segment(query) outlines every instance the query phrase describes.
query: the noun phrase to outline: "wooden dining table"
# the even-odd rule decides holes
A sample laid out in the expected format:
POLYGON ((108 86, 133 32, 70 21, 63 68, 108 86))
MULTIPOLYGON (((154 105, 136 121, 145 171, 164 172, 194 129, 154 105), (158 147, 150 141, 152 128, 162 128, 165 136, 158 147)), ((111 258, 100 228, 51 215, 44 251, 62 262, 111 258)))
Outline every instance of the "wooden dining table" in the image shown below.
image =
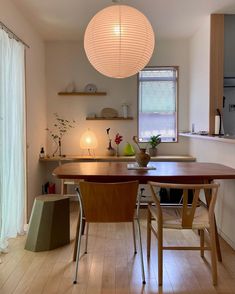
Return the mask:
POLYGON ((140 169, 132 170, 128 170, 126 162, 76 162, 72 163, 68 163, 57 167, 52 171, 54 176, 60 179, 83 179, 88 181, 111 182, 137 180, 141 183, 145 184, 149 181, 172 182, 199 183, 209 182, 216 179, 235 179, 235 169, 219 164, 214 163, 186 162, 151 162, 148 164, 157 169, 151 170, 140 169))
MULTIPOLYGON (((60 179, 81 179, 96 182, 117 182, 137 180, 142 184, 145 184, 149 181, 153 181, 175 183, 209 183, 217 179, 235 179, 235 169, 220 164, 200 162, 150 162, 149 165, 156 169, 147 170, 143 169, 129 170, 126 162, 76 162, 72 163, 68 163, 57 167, 52 171, 54 176, 60 179)), ((221 250, 220 251, 219 238, 217 232, 217 226, 216 228, 216 238, 217 256, 219 261, 222 261, 221 250)), ((209 208, 210 202, 210 195, 205 191, 207 205, 209 208)))

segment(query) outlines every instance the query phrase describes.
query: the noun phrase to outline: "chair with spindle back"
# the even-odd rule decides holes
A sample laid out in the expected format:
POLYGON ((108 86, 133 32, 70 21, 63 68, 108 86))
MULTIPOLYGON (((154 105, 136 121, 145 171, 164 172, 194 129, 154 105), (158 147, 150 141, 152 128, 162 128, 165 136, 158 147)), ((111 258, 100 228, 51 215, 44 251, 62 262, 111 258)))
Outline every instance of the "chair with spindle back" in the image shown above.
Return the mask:
POLYGON ((204 257, 204 250, 211 250, 211 256, 212 276, 213 284, 217 285, 217 266, 216 253, 215 226, 214 211, 219 184, 211 183, 213 184, 171 184, 165 183, 149 182, 152 194, 154 205, 150 204, 148 207, 147 224, 147 257, 150 258, 151 240, 151 230, 157 238, 158 242, 158 282, 161 287, 163 278, 162 276, 163 258, 163 250, 200 250, 201 254, 201 257, 204 257), (195 229, 200 231, 200 246, 196 247, 188 246, 163 246, 163 229, 176 229, 180 230, 187 229, 195 229), (182 189, 183 193, 182 198, 182 206, 175 207, 161 207, 158 193, 161 188, 170 189, 182 189), (200 201, 200 191, 210 191, 211 199, 209 208, 205 207, 200 201), (204 247, 204 232, 206 229, 209 233, 210 239, 210 243, 208 247, 204 247), (193 191, 193 196, 192 203, 188 205, 188 197, 189 191, 193 191))
MULTIPOLYGON (((84 181, 79 183, 79 188, 77 188, 77 193, 80 209, 80 222, 76 260, 76 269, 75 273, 74 284, 77 284, 77 277, 81 243, 82 227, 82 222, 84 218, 88 228, 89 223, 108 223, 131 222, 133 225, 133 234, 135 231, 134 221, 136 221, 138 230, 140 252, 141 256, 142 280, 145 285, 145 278, 143 258, 139 215, 140 197, 138 197, 136 216, 135 213, 136 204, 138 189, 138 181, 111 183, 102 183, 88 182, 84 181)), ((88 230, 86 231, 86 246, 85 252, 87 249, 88 230)), ((134 235, 134 248, 136 254, 135 235, 134 235)))

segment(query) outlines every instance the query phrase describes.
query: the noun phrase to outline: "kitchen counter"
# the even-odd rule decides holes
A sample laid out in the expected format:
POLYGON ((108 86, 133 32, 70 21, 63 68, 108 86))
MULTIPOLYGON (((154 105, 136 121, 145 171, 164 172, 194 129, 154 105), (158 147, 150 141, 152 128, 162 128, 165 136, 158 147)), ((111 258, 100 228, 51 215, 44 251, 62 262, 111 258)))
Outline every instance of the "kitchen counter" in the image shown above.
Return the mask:
POLYGON ((235 136, 217 136, 207 135, 203 135, 191 133, 179 133, 179 136, 192 138, 195 139, 207 140, 216 141, 227 143, 235 144, 235 136))

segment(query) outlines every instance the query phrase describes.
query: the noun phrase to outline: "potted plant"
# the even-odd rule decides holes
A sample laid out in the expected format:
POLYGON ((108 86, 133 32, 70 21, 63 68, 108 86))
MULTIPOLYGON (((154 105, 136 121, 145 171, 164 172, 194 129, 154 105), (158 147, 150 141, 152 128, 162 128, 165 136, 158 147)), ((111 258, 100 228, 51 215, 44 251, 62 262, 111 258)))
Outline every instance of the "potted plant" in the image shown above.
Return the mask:
POLYGON ((156 148, 161 142, 160 134, 156 135, 151 136, 149 142, 148 142, 151 146, 151 148, 149 148, 149 154, 152 158, 152 156, 156 156, 157 154, 157 148, 156 148))

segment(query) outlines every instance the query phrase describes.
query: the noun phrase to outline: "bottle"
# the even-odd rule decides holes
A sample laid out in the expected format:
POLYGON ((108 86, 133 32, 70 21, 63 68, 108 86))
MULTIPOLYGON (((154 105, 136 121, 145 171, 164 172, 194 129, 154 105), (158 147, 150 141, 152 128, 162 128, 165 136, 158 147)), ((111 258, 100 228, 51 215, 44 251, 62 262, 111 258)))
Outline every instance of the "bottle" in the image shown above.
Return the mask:
POLYGON ((222 134, 221 127, 221 121, 222 123, 221 118, 221 114, 219 109, 216 109, 217 114, 215 116, 215 130, 214 134, 216 135, 220 135, 222 134))
POLYGON ((42 146, 40 152, 39 156, 41 159, 45 158, 45 154, 44 149, 42 146))
POLYGON ((122 105, 123 116, 124 118, 128 118, 128 104, 124 103, 122 105))

